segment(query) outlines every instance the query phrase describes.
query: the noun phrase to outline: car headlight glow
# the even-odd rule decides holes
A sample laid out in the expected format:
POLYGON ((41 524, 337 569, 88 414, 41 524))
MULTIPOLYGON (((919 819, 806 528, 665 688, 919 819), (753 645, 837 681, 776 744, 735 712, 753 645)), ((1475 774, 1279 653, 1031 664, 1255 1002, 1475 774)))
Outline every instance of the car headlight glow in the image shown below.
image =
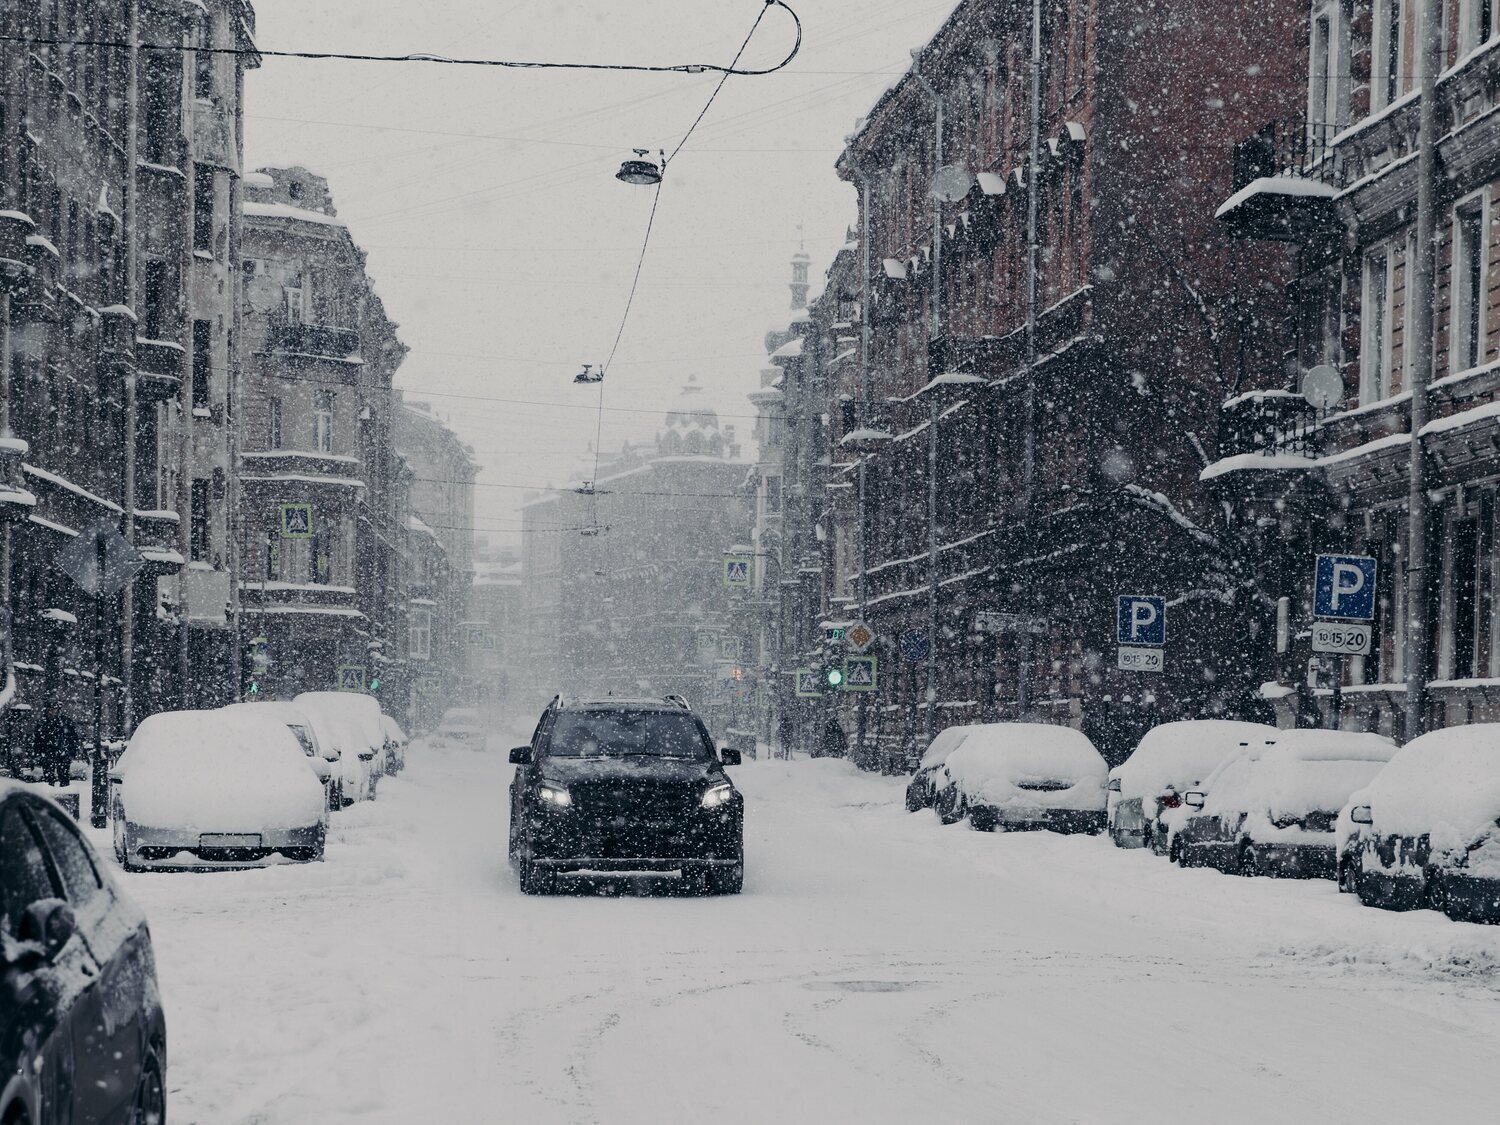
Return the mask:
POLYGON ((542 782, 538 790, 538 796, 543 802, 558 808, 569 808, 572 804, 572 797, 567 788, 550 782, 542 782))
POLYGON ((711 786, 702 797, 701 804, 703 808, 718 808, 728 803, 733 797, 735 793, 734 787, 729 782, 723 782, 711 786))

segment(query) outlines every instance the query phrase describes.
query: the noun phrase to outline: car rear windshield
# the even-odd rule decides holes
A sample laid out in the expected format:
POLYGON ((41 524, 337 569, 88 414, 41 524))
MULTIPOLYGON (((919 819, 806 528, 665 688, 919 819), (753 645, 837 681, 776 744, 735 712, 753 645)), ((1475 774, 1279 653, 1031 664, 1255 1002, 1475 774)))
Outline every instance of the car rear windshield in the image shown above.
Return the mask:
POLYGON ((551 756, 579 758, 645 756, 688 759, 707 759, 710 755, 710 750, 696 722, 690 715, 670 712, 622 710, 558 714, 547 747, 551 756))

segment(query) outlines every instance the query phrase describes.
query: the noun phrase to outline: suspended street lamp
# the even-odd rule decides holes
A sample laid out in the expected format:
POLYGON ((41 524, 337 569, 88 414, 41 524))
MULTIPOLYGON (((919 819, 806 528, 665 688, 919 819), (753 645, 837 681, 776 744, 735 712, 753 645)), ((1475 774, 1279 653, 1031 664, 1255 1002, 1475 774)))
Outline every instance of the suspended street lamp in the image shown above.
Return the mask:
POLYGON ((615 177, 628 184, 640 186, 651 186, 661 183, 666 161, 663 152, 660 165, 647 159, 649 150, 637 147, 634 151, 637 158, 624 161, 615 177))

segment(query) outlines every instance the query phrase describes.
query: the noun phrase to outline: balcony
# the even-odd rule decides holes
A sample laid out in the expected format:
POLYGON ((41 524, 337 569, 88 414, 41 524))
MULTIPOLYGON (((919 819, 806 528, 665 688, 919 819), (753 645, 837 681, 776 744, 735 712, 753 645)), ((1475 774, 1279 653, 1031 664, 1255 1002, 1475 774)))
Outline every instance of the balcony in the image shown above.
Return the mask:
POLYGON ((1212 489, 1250 494, 1283 495, 1287 487, 1308 479, 1309 471, 1318 468, 1318 421, 1315 409, 1297 393, 1284 390, 1250 391, 1227 401, 1222 408, 1217 454, 1218 459, 1204 469, 1199 478, 1212 489))
POLYGON ((270 352, 333 359, 347 362, 356 359, 360 345, 357 329, 282 321, 272 325, 268 338, 267 347, 270 352))
POLYGON ((1333 200, 1337 193, 1334 183, 1335 157, 1331 142, 1342 126, 1295 119, 1269 123, 1234 147, 1232 194, 1218 209, 1215 217, 1225 223, 1234 237, 1303 243, 1330 235, 1336 228, 1333 200))
POLYGON ((134 344, 137 367, 137 398, 142 403, 156 403, 171 399, 179 393, 182 383, 182 373, 186 357, 182 346, 172 341, 137 337, 134 344))
POLYGON ((137 509, 134 514, 135 545, 146 560, 142 573, 148 576, 163 576, 176 574, 183 566, 183 558, 177 547, 180 518, 177 512, 170 510, 147 510, 137 509))

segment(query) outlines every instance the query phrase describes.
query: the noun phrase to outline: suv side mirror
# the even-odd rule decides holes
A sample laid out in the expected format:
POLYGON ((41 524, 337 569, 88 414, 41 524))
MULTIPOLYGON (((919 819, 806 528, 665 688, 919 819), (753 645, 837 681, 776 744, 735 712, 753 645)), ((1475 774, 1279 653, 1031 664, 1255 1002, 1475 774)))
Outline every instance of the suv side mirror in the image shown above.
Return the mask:
POLYGON ((508 758, 510 764, 517 765, 523 765, 530 764, 533 759, 532 751, 530 746, 520 746, 510 750, 508 758))
POLYGON ((40 947, 44 960, 51 962, 76 932, 76 919, 72 909, 63 899, 49 898, 33 902, 22 914, 18 928, 19 941, 33 943, 40 947))
POLYGON ((1120 778, 1113 778, 1109 780, 1107 788, 1109 792, 1117 793, 1121 792, 1122 787, 1120 778))
POLYGON ((723 765, 728 765, 739 766, 742 762, 742 756, 740 750, 729 747, 722 747, 719 752, 720 759, 723 765))
POLYGON ((1363 805, 1352 808, 1350 814, 1350 819, 1352 823, 1364 825, 1368 825, 1373 823, 1373 819, 1371 807, 1367 805, 1363 805))
POLYGON ((1189 807, 1197 809, 1201 809, 1204 805, 1205 801, 1205 794, 1200 791, 1189 791, 1183 797, 1184 803, 1189 807))

